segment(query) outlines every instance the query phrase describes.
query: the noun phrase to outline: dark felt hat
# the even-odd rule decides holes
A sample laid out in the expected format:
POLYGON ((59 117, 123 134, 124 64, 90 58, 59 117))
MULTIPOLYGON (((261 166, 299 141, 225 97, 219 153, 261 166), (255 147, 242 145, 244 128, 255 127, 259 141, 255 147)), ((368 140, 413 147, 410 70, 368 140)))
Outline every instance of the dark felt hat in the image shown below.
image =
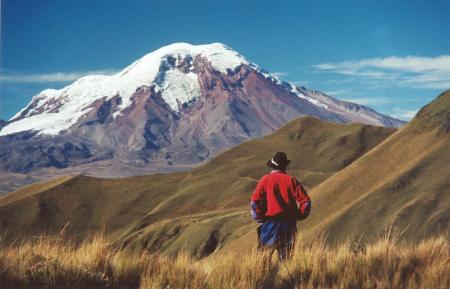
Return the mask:
POLYGON ((267 166, 274 169, 279 170, 286 170, 291 160, 288 160, 287 158, 287 154, 284 152, 277 152, 271 160, 267 161, 267 166))

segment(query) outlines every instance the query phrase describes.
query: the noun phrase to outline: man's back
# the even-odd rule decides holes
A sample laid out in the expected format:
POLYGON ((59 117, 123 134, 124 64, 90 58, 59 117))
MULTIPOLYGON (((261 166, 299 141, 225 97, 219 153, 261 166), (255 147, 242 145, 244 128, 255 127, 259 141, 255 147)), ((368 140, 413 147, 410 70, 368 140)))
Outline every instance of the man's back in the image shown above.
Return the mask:
POLYGON ((260 211, 259 214, 264 213, 261 219, 275 217, 301 219, 301 215, 306 213, 310 206, 310 201, 308 196, 302 185, 295 178, 290 176, 284 171, 275 170, 270 173, 262 177, 255 190, 252 196, 252 202, 256 205, 252 205, 252 207, 259 207, 260 211))

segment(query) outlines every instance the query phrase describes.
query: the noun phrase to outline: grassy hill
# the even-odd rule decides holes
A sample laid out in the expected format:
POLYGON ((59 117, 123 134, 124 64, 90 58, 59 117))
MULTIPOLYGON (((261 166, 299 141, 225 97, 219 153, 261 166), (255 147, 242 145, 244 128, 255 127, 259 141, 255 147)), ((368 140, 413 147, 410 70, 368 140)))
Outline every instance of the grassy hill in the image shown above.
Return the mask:
POLYGON ((42 234, 56 234, 66 226, 66 235, 80 240, 93 233, 103 229, 110 241, 118 247, 147 248, 151 251, 175 252, 183 248, 197 255, 206 255, 223 246, 234 246, 232 240, 248 240, 249 232, 256 226, 250 219, 248 206, 250 195, 260 177, 268 171, 264 163, 278 150, 286 151, 292 160, 291 173, 299 177, 308 188, 313 188, 354 161, 391 135, 396 130, 359 124, 340 125, 306 117, 291 122, 271 135, 242 144, 221 154, 209 162, 187 173, 161 174, 120 179, 105 179, 83 176, 68 177, 50 182, 32 185, 0 197, 0 230, 9 232, 6 239, 28 238, 42 234))
POLYGON ((440 233, 448 235, 450 223, 450 91, 446 91, 431 103, 423 108, 410 123, 391 136, 381 144, 347 167, 326 180, 312 190, 315 202, 314 212, 305 224, 315 230, 322 225, 333 238, 343 239, 350 235, 359 236, 373 236, 392 224, 400 231, 405 230, 403 237, 410 240, 416 240, 431 235, 440 233))

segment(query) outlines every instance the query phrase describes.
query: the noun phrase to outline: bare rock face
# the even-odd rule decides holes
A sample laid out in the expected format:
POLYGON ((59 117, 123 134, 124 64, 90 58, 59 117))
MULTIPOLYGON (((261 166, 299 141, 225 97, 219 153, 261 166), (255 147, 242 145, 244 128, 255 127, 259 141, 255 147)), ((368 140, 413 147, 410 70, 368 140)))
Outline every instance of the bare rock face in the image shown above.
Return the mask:
POLYGON ((37 169, 46 167, 65 168, 69 166, 75 166, 87 162, 91 162, 111 157, 111 153, 106 151, 101 151, 95 144, 69 136, 58 136, 53 138, 37 137, 32 133, 25 132, 11 136, 7 136, 0 138, 0 155, 2 171, 28 173, 37 169))
MULTIPOLYGON (((280 80, 249 62, 236 52, 221 44, 201 45, 175 44, 148 54, 116 75, 85 77, 60 90, 46 90, 33 98, 30 104, 12 118, 8 124, 0 123, 0 170, 21 173, 27 173, 43 168, 53 167, 61 169, 83 165, 89 171, 89 164, 108 159, 113 167, 123 165, 141 168, 162 166, 183 167, 205 161, 218 152, 248 140, 268 134, 294 118, 307 115, 338 123, 359 122, 390 127, 399 127, 403 122, 378 113, 367 107, 338 100, 319 92, 296 86, 280 80)), ((135 170, 125 170, 122 175, 135 174, 135 170)))

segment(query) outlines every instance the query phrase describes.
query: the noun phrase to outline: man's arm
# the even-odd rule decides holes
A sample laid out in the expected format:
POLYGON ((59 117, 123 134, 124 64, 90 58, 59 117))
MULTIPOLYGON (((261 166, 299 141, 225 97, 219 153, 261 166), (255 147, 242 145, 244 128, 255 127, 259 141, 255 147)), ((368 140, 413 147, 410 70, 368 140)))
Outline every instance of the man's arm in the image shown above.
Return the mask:
POLYGON ((257 185, 257 186, 251 198, 251 213, 254 220, 258 222, 263 222, 265 218, 265 214, 267 210, 267 206, 266 193, 264 189, 265 182, 264 178, 262 178, 257 185))
POLYGON ((293 191, 293 195, 296 200, 298 204, 298 208, 299 212, 297 219, 300 220, 306 219, 309 215, 311 210, 311 200, 307 192, 302 185, 297 179, 293 178, 292 177, 293 191))

